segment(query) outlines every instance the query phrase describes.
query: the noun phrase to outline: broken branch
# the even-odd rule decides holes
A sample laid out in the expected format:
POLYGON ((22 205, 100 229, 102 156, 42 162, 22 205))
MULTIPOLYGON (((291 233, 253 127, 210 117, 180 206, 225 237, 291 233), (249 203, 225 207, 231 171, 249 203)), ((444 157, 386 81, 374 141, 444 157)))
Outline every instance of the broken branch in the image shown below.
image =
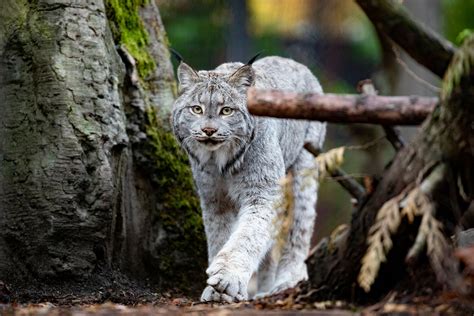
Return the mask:
MULTIPOLYGON (((356 180, 351 177, 340 168, 337 167, 329 171, 330 175, 354 198, 356 199, 358 203, 362 201, 362 199, 366 196, 366 192, 363 186, 359 184, 356 180)), ((316 157, 322 152, 320 150, 310 143, 305 143, 304 148, 309 152, 316 157)))
POLYGON ((341 95, 327 94, 286 92, 277 90, 258 90, 251 88, 248 92, 248 110, 254 115, 284 118, 315 120, 336 123, 363 123, 389 125, 416 125, 421 123, 432 111, 438 102, 438 98, 427 97, 409 96, 341 95))

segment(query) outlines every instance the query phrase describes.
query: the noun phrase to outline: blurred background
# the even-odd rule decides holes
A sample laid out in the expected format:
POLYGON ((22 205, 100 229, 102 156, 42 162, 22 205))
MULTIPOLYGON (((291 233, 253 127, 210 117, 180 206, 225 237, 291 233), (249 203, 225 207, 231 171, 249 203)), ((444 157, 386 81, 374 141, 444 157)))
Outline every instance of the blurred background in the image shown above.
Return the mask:
MULTIPOLYGON (((171 47, 180 52, 188 64, 197 69, 212 69, 224 62, 233 61, 245 62, 258 52, 262 51, 262 56, 278 55, 291 58, 308 66, 319 79, 326 93, 357 93, 357 83, 361 80, 371 78, 380 94, 391 95, 421 95, 430 96, 438 94, 439 82, 436 77, 418 65, 399 49, 375 31, 373 27, 354 1, 348 0, 157 0, 171 47)), ((365 125, 344 125, 330 124, 324 150, 340 146, 361 145, 380 139, 366 149, 355 149, 346 151, 343 169, 362 182, 379 174, 395 153, 389 143, 380 137, 384 135, 381 127, 365 125)), ((414 18, 458 45, 464 30, 474 28, 474 0, 401 0, 414 18)), ((351 197, 334 180, 328 179, 321 184, 318 205, 318 216, 315 231, 314 242, 329 234, 338 225, 349 222, 352 210, 351 197)), ((403 138, 410 139, 416 131, 415 127, 402 128, 403 138)))

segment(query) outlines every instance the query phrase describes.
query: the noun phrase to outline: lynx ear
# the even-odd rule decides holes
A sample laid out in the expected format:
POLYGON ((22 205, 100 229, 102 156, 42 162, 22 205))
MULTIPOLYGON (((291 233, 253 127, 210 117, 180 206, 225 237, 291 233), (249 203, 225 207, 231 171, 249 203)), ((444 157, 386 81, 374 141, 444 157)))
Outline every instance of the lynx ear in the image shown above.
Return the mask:
POLYGON ((196 71, 184 62, 181 62, 177 70, 177 74, 179 83, 179 90, 182 91, 188 88, 193 85, 199 81, 199 77, 196 71))
POLYGON ((255 77, 255 74, 253 69, 252 66, 247 64, 239 68, 229 77, 228 82, 231 85, 237 88, 247 88, 253 85, 255 77))

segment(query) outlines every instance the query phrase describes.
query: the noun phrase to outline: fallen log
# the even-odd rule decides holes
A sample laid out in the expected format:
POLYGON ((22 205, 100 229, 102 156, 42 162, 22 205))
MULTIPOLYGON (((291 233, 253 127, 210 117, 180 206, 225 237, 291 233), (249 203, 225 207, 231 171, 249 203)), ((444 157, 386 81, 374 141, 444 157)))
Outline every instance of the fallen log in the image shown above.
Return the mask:
POLYGON ((275 117, 324 121, 334 123, 362 123, 392 125, 416 125, 421 123, 432 111, 439 101, 432 97, 408 96, 387 96, 365 95, 345 95, 287 92, 275 90, 257 90, 252 88, 248 90, 247 101, 249 112, 255 115, 275 117))

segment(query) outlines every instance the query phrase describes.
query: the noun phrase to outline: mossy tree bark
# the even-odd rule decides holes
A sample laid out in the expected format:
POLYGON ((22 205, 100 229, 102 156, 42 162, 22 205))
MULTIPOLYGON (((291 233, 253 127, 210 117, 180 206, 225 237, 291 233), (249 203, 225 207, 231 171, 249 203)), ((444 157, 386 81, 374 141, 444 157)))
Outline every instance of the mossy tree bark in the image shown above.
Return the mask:
MULTIPOLYGON (((374 191, 355 211, 349 227, 322 241, 315 249, 308 261, 310 268, 310 287, 320 289, 312 294, 319 299, 338 298, 364 300, 372 298, 379 299, 402 282, 408 280, 414 275, 421 274, 426 266, 412 260, 413 256, 409 255, 412 245, 418 242, 421 216, 412 220, 402 214, 410 193, 419 188, 430 202, 447 238, 455 233, 461 218, 474 198, 474 136, 472 123, 474 119, 474 36, 470 36, 454 54, 444 77, 441 102, 423 125, 414 141, 398 152, 394 159, 384 172, 374 191), (388 206, 389 201, 396 202, 396 212, 401 220, 391 238, 392 249, 388 253, 386 262, 381 265, 378 275, 368 294, 360 288, 360 275, 362 259, 367 252, 369 236, 375 235, 372 228, 376 222, 380 222, 381 209, 388 206)), ((460 290, 461 286, 456 274, 447 267, 442 267, 432 263, 434 271, 439 280, 453 286, 458 286, 453 290, 460 290)), ((428 245, 428 252, 441 251, 443 256, 449 258, 453 256, 442 249, 431 249, 428 245)), ((418 243, 417 254, 424 249, 424 243, 418 243)), ((431 261, 433 254, 428 253, 431 261)), ((393 224, 399 220, 392 220, 393 224)), ((379 255, 379 262, 383 262, 379 255)))
MULTIPOLYGON (((62 284, 93 279, 98 271, 119 269, 140 280, 149 279, 163 283, 173 279, 175 287, 189 288, 203 280, 206 260, 205 244, 199 209, 186 159, 170 134, 168 117, 176 89, 164 30, 154 1, 50 0, 27 1, 7 0, 0 14, 0 183, 0 279, 19 288, 24 284, 62 284)), ((96 284, 112 281, 102 278, 96 284)))

